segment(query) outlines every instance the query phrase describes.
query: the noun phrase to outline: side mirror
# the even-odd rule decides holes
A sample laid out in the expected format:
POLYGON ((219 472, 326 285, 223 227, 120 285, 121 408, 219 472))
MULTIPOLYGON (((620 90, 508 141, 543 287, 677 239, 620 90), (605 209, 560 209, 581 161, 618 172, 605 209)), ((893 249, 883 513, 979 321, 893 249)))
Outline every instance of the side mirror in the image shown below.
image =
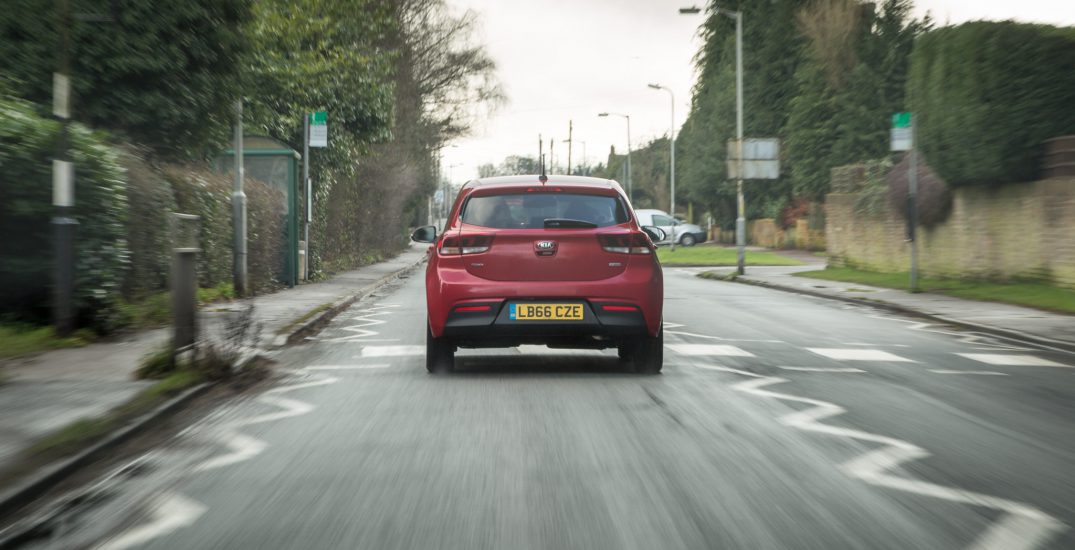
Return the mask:
POLYGON ((422 243, 432 243, 436 241, 437 235, 437 230, 435 226, 423 226, 414 231, 411 236, 411 240, 422 243))
POLYGON ((658 227, 652 226, 643 226, 642 229, 650 238, 654 243, 664 241, 667 237, 667 233, 663 230, 658 227))

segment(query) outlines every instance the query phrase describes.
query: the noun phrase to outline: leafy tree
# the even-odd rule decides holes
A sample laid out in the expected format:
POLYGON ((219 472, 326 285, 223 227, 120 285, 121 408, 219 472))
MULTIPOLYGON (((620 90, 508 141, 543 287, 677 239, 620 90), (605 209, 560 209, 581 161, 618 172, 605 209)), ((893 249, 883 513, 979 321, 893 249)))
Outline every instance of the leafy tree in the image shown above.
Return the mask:
MULTIPOLYGON (((152 0, 123 0, 113 13, 110 0, 69 0, 72 14, 116 15, 112 22, 92 22, 83 17, 72 17, 69 24, 73 114, 77 119, 95 127, 112 129, 171 157, 197 155, 211 151, 227 136, 231 101, 239 95, 238 71, 246 43, 241 27, 249 18, 251 0, 187 0, 180 2, 160 2, 152 0)), ((13 78, 17 95, 39 104, 51 104, 52 76, 59 63, 60 49, 56 3, 37 0, 6 0, 0 14, 0 72, 13 78)))

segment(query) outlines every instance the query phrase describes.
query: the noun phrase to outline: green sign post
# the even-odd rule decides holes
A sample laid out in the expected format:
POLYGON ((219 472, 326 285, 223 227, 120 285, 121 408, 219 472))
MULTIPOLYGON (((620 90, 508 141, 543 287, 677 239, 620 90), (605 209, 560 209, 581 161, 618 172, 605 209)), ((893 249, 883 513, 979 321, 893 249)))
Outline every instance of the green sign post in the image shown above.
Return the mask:
POLYGON ((918 292, 918 255, 916 239, 917 219, 917 161, 914 117, 912 112, 900 112, 892 115, 891 146, 891 151, 909 151, 908 185, 907 224, 907 240, 910 246, 910 254, 911 258, 909 287, 911 292, 918 292))
POLYGON ((309 114, 309 147, 328 147, 328 141, 327 112, 315 112, 309 114))

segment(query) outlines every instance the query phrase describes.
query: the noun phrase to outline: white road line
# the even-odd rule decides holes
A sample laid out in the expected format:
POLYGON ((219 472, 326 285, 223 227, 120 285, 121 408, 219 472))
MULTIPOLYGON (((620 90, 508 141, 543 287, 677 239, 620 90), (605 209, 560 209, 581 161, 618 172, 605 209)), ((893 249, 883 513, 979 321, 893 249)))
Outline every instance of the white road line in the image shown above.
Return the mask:
POLYGON ((232 452, 217 456, 202 462, 193 470, 197 472, 205 471, 249 460, 263 452, 268 445, 262 440, 236 432, 229 431, 220 433, 219 441, 232 452))
POLYGON ((379 357, 394 357, 403 356, 424 355, 426 351, 425 346, 421 345, 398 345, 396 346, 367 346, 363 347, 360 358, 379 357))
POLYGON ((785 344, 786 342, 780 340, 764 339, 740 339, 724 338, 716 336, 707 335, 678 331, 671 331, 667 330, 663 331, 667 334, 677 335, 716 340, 732 342, 745 342, 768 343, 774 343, 785 344))
POLYGON ((911 346, 904 344, 884 344, 864 343, 846 342, 841 345, 853 346, 872 347, 897 347, 906 348, 911 346))
POLYGON ((148 523, 135 527, 96 547, 99 550, 123 550, 142 545, 151 540, 192 524, 206 512, 207 508, 201 504, 174 493, 167 493, 157 500, 151 512, 151 518, 148 523))
POLYGON ((778 420, 784 424, 797 429, 881 444, 881 448, 868 452, 844 463, 840 467, 847 475, 873 485, 952 502, 993 509, 1004 513, 1001 519, 993 524, 967 548, 973 550, 1031 550, 1041 545, 1066 528, 1062 522, 1027 504, 983 494, 892 475, 888 472, 908 462, 930 456, 929 452, 907 441, 853 429, 821 424, 821 420, 844 414, 846 410, 835 404, 819 400, 774 392, 762 388, 789 381, 784 378, 765 376, 745 371, 723 367, 710 368, 753 378, 731 386, 737 390, 759 396, 806 404, 812 407, 785 415, 778 420))
POLYGON ((781 366, 777 368, 785 370, 809 372, 847 373, 865 373, 865 370, 854 368, 842 368, 836 367, 832 368, 818 367, 807 367, 785 366, 781 366))
POLYGON ((810 352, 840 361, 868 361, 891 362, 916 362, 911 360, 882 350, 870 349, 857 349, 853 348, 849 349, 831 348, 807 348, 810 352))
POLYGON ((982 354, 957 353, 956 355, 991 365, 1012 366, 1032 366, 1051 367, 1072 368, 1071 366, 1035 356, 1031 355, 982 354))
POLYGON ((393 365, 385 364, 354 364, 352 365, 313 365, 304 367, 304 370, 309 370, 314 371, 318 370, 335 371, 353 370, 374 369, 389 368, 393 365))
POLYGON ((994 371, 968 371, 954 370, 932 369, 928 371, 936 374, 953 375, 980 375, 1003 376, 1008 376, 1008 374, 994 371))
POLYGON ((665 344, 665 348, 681 355, 696 356, 724 356, 755 357, 755 355, 735 346, 727 345, 684 344, 665 344))

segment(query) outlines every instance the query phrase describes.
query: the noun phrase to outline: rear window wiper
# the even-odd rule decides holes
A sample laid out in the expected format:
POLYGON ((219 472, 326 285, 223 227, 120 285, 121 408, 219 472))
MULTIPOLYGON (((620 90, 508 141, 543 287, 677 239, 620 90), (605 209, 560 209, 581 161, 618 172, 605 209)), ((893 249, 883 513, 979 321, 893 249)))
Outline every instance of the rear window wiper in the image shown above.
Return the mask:
POLYGON ((594 223, 582 220, 563 218, 548 218, 544 220, 544 228, 596 228, 599 226, 594 223))

